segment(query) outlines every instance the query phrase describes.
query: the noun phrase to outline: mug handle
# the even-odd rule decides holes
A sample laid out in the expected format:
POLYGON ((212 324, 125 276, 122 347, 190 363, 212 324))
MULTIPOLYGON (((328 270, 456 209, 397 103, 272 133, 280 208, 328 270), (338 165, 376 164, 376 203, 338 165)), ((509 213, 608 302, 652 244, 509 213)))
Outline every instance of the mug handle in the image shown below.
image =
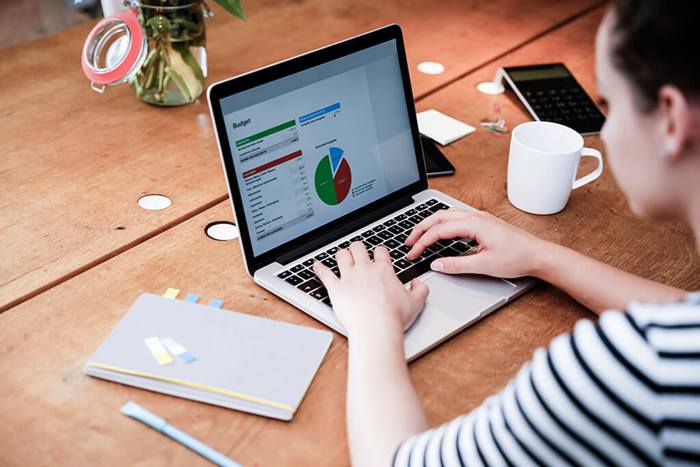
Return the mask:
POLYGON ((597 150, 592 148, 583 148, 581 152, 581 156, 595 157, 598 161, 598 165, 596 169, 592 172, 578 179, 573 180, 572 189, 576 189, 595 180, 601 176, 603 169, 603 161, 601 153, 597 150))

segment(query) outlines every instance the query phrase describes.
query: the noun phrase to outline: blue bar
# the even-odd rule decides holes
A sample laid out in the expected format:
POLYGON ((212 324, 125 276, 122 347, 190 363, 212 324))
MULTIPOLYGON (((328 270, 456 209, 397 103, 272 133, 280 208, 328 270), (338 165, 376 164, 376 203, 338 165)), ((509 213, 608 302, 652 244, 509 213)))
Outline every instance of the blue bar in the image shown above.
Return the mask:
POLYGON ((299 123, 302 124, 308 121, 316 118, 323 115, 334 111, 340 109, 340 104, 338 101, 337 103, 330 105, 326 107, 310 113, 299 117, 299 123))

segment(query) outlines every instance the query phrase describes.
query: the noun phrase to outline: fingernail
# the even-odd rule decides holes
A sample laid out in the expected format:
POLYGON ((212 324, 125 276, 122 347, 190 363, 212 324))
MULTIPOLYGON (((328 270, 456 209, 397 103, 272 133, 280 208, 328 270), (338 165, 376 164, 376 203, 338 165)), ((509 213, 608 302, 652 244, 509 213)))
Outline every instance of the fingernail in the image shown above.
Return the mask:
POLYGON ((438 261, 433 261, 435 262, 431 263, 431 268, 432 270, 440 272, 444 270, 444 267, 442 262, 438 261))

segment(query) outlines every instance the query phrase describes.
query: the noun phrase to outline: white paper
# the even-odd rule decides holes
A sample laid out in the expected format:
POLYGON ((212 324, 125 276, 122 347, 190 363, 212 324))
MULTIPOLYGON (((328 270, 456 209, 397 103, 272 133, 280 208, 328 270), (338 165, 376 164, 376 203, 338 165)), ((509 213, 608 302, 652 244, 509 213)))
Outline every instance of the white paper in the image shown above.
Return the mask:
POLYGON ((436 110, 432 109, 426 111, 417 113, 417 120, 420 133, 436 141, 443 146, 451 143, 475 131, 474 127, 448 116, 436 110))

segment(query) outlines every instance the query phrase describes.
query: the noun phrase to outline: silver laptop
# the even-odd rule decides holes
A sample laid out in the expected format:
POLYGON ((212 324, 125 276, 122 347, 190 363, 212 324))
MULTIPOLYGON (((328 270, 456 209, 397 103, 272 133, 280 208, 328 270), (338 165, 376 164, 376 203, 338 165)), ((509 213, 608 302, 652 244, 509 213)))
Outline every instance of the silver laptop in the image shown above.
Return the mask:
POLYGON ((397 25, 391 25, 209 86, 208 98, 230 196, 240 233, 240 242, 247 270, 255 282, 343 335, 345 331, 334 315, 330 299, 310 267, 318 260, 337 271, 334 254, 354 241, 362 241, 371 253, 377 244, 388 247, 397 275, 404 284, 418 276, 431 288, 427 305, 415 324, 405 333, 405 355, 410 361, 530 288, 531 279, 507 280, 477 276, 450 276, 432 272, 428 264, 438 257, 473 253, 477 244, 474 240, 439 241, 415 261, 406 261, 404 240, 415 224, 437 211, 451 207, 472 210, 470 206, 428 187, 401 31, 397 25))

